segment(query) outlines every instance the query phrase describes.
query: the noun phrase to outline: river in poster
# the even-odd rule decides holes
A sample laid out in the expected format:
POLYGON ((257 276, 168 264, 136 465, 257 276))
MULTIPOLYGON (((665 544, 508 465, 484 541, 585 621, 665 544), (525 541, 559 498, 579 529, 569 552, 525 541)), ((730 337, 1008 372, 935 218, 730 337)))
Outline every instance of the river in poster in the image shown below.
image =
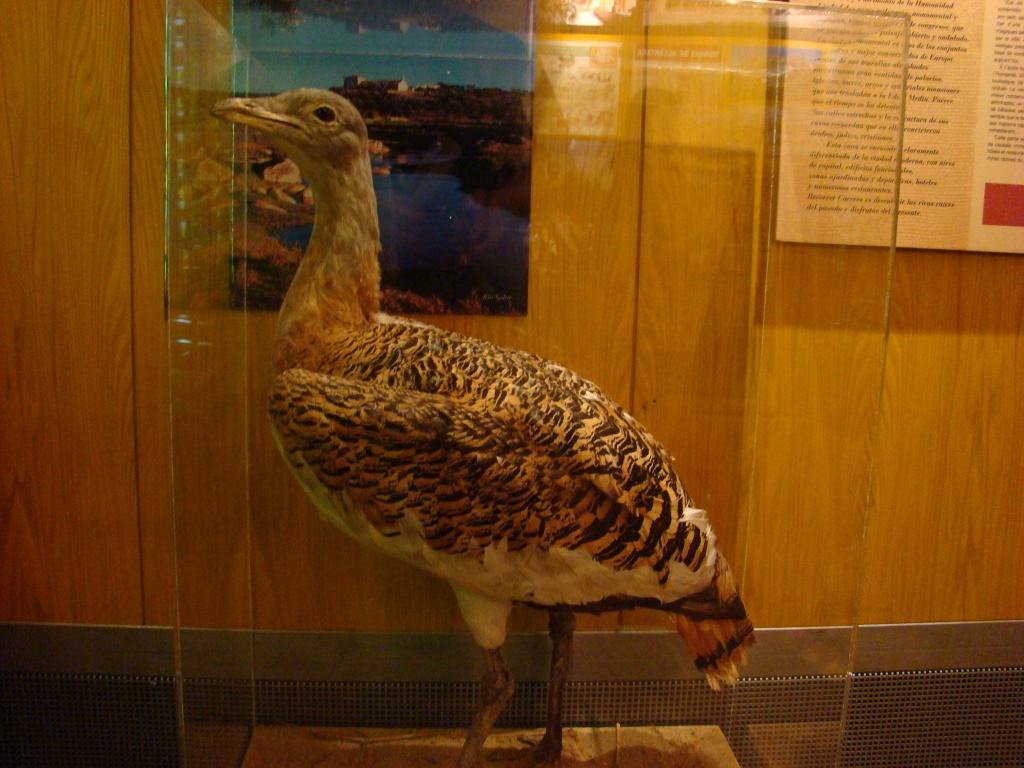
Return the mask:
MULTIPOLYGON (((249 96, 301 87, 320 87, 341 93, 359 108, 367 122, 381 226, 382 310, 397 313, 526 314, 528 286, 533 64, 531 3, 484 4, 457 1, 309 2, 302 0, 236 0, 233 26, 240 55, 235 70, 235 91, 249 96)), ((245 235, 236 239, 232 303, 254 309, 276 309, 299 261, 313 223, 313 199, 295 167, 269 141, 256 134, 239 132, 236 142, 236 178, 246 178, 238 193, 245 198, 245 235)))

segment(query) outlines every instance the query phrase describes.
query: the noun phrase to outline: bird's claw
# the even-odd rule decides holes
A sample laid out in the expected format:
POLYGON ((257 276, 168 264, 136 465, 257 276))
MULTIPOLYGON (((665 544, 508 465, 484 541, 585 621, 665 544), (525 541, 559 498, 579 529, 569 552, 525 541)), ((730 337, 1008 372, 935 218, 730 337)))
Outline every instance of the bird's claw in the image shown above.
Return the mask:
POLYGON ((557 745, 546 735, 538 740, 521 734, 516 741, 526 746, 526 750, 511 748, 493 750, 486 758, 487 762, 502 763, 508 763, 526 760, 530 766, 551 766, 557 763, 561 755, 561 746, 557 745))

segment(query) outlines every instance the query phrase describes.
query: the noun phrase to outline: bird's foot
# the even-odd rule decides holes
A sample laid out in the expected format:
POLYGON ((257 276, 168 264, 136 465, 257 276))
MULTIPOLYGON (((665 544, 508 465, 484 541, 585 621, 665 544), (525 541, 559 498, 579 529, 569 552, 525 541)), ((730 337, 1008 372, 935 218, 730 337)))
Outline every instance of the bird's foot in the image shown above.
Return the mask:
POLYGON ((524 735, 518 737, 518 741, 526 746, 526 749, 508 748, 494 750, 487 757, 488 762, 508 764, 512 763, 524 766, 552 766, 557 764, 560 758, 562 750, 560 740, 556 741, 548 732, 539 741, 524 735))
POLYGON ((546 732, 543 738, 534 748, 535 765, 542 766, 554 765, 558 763, 562 753, 562 746, 561 739, 552 738, 550 733, 546 732))

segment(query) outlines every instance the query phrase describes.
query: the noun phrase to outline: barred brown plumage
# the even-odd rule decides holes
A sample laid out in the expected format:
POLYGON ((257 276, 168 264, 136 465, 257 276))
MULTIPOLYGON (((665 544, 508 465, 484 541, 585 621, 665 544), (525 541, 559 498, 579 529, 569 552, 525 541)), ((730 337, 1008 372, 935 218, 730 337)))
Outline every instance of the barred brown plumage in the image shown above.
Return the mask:
POLYGON ((679 632, 713 688, 735 679, 753 635, 727 563, 719 552, 704 510, 694 509, 666 451, 647 430, 593 384, 568 369, 534 355, 378 313, 379 236, 364 122, 349 102, 328 91, 302 90, 260 99, 228 99, 215 106, 215 115, 267 132, 299 166, 315 192, 316 220, 309 247, 284 301, 278 323, 269 409, 275 439, 294 473, 327 520, 362 543, 405 560, 448 580, 488 666, 483 699, 458 762, 463 767, 478 763, 486 734, 513 689, 502 651, 510 606, 516 601, 549 610, 554 644, 548 721, 537 759, 555 760, 561 751, 560 703, 576 611, 598 612, 645 605, 676 614, 679 632))
MULTIPOLYGON (((594 433, 608 418, 567 415, 572 407, 549 398, 528 411, 540 423, 551 420, 574 423, 567 432, 579 440, 563 440, 549 430, 542 445, 532 438, 539 427, 519 422, 518 411, 480 410, 471 384, 462 381, 458 390, 415 390, 395 384, 395 371, 366 380, 293 369, 278 376, 270 395, 270 412, 283 448, 295 464, 307 465, 326 489, 344 491, 375 520, 414 515, 424 527, 427 545, 441 553, 470 553, 482 560, 484 547, 497 541, 494 526, 500 521, 510 532, 504 538, 511 553, 526 547, 585 549, 598 561, 615 568, 632 568, 643 562, 667 579, 669 562, 681 562, 694 570, 708 535, 686 523, 675 536, 660 536, 677 522, 690 502, 667 465, 643 478, 653 492, 650 499, 609 494, 605 486, 636 488, 642 478, 622 476, 619 465, 595 463, 594 433), (442 523, 449 534, 439 539, 432 535, 442 523), (404 494, 395 493, 395 478, 402 479, 404 494), (676 484, 677 494, 665 486, 676 484)), ((503 390, 502 382, 490 381, 489 388, 503 390)))

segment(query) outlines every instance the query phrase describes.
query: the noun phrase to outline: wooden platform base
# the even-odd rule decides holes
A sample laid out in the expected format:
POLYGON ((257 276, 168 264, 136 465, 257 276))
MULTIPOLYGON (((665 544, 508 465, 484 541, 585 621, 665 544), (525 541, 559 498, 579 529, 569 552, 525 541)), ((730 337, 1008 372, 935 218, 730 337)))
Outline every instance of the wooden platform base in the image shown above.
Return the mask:
MULTIPOLYGON (((464 735, 463 731, 421 731, 320 728, 302 728, 287 726, 261 726, 254 731, 242 768, 443 768, 455 765, 464 735)), ((673 726, 669 727, 570 729, 565 730, 563 756, 559 765, 565 768, 740 768, 719 728, 715 726, 673 726)), ((529 744, 540 739, 541 731, 500 731, 489 736, 487 766, 498 768, 524 768, 531 765, 529 744)))

